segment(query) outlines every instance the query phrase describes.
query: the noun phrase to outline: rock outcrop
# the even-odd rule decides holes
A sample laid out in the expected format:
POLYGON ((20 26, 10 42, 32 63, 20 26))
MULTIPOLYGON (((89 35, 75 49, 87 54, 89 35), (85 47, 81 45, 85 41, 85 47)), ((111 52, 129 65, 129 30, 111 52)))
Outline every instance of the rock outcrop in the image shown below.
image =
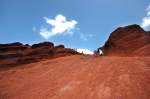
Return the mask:
POLYGON ((125 27, 121 27, 117 28, 114 32, 112 32, 109 38, 101 49, 103 50, 104 54, 104 55, 109 56, 150 56, 150 51, 149 53, 150 47, 150 33, 145 31, 138 25, 133 24, 135 25, 130 25, 125 27))
POLYGON ((21 44, 23 43, 15 42, 17 43, 4 44, 0 44, 0 66, 13 66, 21 64, 29 63, 38 61, 42 59, 53 58, 59 57, 62 56, 66 56, 76 54, 78 54, 75 50, 63 47, 65 46, 63 45, 54 46, 54 44, 50 42, 43 42, 38 44, 34 44, 31 46, 27 44, 25 45, 21 44))

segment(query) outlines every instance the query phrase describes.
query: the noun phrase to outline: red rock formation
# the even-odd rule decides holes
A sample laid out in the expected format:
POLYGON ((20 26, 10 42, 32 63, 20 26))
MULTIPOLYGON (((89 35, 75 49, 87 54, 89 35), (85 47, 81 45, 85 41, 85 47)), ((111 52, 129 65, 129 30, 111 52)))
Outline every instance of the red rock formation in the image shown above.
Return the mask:
POLYGON ((79 54, 77 52, 72 49, 66 48, 65 49, 64 45, 59 45, 55 47, 53 43, 49 42, 44 42, 37 44, 33 44, 32 46, 28 45, 24 45, 20 43, 16 42, 18 43, 4 44, 0 44, 0 66, 13 66, 21 64, 34 62, 39 61, 43 59, 50 58, 54 58, 62 56, 66 56, 75 54, 79 54))
POLYGON ((106 42, 104 46, 103 45, 102 49, 105 55, 112 56, 141 56, 146 55, 150 56, 150 54, 148 50, 150 50, 150 37, 149 32, 144 31, 139 25, 131 25, 124 27, 120 27, 113 32, 111 34, 109 38, 106 42))
POLYGON ((54 48, 54 44, 50 42, 41 42, 43 43, 34 44, 30 47, 34 49, 37 48, 46 47, 50 48, 54 48))
POLYGON ((42 43, 31 46, 16 43, 12 44, 2 45, 0 47, 0 64, 13 64, 17 63, 22 65, 18 66, 6 68, 0 68, 0 99, 150 99, 150 56, 146 57, 144 55, 150 55, 149 48, 150 50, 149 39, 149 35, 143 29, 136 25, 131 26, 119 28, 111 34, 106 44, 102 47, 104 54, 109 56, 97 57, 86 55, 74 55, 71 54, 78 54, 74 50, 66 48, 62 45, 54 47, 52 43, 42 43), (72 56, 63 57, 59 56, 62 56, 66 55, 73 55, 72 56), (55 57, 60 57, 54 59, 46 59, 49 58, 53 58, 55 57), (115 57, 108 57, 115 54, 115 57), (128 57, 134 55, 138 57, 128 57), (39 62, 31 63, 35 61, 40 61, 39 62), (22 63, 30 63, 28 64, 20 64, 22 63), (126 57, 119 57, 121 56, 128 56, 126 57), (38 60, 44 60, 43 62, 38 60))

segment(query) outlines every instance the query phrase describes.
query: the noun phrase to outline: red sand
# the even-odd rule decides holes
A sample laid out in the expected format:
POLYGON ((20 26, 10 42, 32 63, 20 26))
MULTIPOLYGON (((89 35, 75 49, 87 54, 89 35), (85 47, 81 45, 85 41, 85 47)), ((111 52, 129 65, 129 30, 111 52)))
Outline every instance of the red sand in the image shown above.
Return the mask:
POLYGON ((81 55, 75 55, 71 56, 63 57, 57 59, 47 60, 20 66, 10 68, 4 70, 0 69, 0 99, 150 99, 150 57, 106 57, 97 57, 81 55))

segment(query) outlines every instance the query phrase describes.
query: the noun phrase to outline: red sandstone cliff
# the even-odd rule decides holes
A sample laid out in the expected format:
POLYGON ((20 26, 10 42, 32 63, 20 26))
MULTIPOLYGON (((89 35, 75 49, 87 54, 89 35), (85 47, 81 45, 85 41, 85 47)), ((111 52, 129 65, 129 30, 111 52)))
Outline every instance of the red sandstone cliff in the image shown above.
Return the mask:
POLYGON ((145 31, 138 25, 130 25, 125 27, 121 27, 117 28, 114 32, 113 31, 106 42, 102 48, 103 51, 105 55, 110 56, 150 56, 150 51, 149 53, 150 47, 150 33, 145 31))
POLYGON ((50 42, 44 42, 37 44, 33 44, 32 46, 28 45, 24 45, 20 43, 16 42, 18 43, 4 44, 0 44, 0 66, 12 66, 21 64, 34 62, 43 60, 44 59, 50 58, 54 58, 62 56, 66 56, 71 55, 78 54, 77 52, 72 49, 66 48, 62 45, 54 46, 54 44, 50 42))

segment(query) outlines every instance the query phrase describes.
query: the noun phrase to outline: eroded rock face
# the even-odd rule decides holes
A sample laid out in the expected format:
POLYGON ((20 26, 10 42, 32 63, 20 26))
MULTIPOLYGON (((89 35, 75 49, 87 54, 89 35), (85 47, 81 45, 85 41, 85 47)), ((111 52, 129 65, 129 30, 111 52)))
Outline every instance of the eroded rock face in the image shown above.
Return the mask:
POLYGON ((54 44, 50 42, 41 42, 43 43, 34 44, 30 47, 34 49, 36 48, 45 47, 54 48, 54 44))
POLYGON ((31 46, 26 44, 26 45, 21 44, 23 43, 15 42, 17 43, 4 44, 0 44, 0 66, 13 66, 21 64, 34 62, 38 61, 42 59, 50 58, 54 58, 62 56, 66 56, 75 54, 79 54, 77 52, 72 49, 66 48, 62 45, 54 46, 54 44, 50 42, 44 42, 36 44, 34 44, 31 46))
POLYGON ((144 31, 139 25, 130 25, 125 27, 121 27, 117 28, 114 32, 112 32, 109 38, 106 42, 104 46, 103 45, 102 49, 105 55, 112 56, 143 56, 147 55, 145 56, 150 56, 150 52, 147 50, 150 50, 150 36, 149 32, 144 31))

